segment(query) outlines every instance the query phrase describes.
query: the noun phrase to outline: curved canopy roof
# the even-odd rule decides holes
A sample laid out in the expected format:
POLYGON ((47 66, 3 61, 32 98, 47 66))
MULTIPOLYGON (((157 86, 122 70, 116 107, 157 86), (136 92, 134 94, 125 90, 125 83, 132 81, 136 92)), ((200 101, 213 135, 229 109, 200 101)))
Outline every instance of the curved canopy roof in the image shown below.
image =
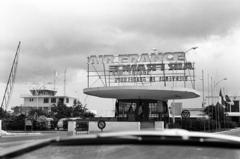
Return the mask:
POLYGON ((119 86, 101 87, 87 88, 83 90, 85 94, 104 98, 128 99, 152 99, 159 100, 180 99, 184 99, 195 98, 200 97, 200 94, 195 90, 187 88, 179 88, 173 87, 175 88, 164 87, 160 87, 156 85, 148 85, 146 86, 119 86))

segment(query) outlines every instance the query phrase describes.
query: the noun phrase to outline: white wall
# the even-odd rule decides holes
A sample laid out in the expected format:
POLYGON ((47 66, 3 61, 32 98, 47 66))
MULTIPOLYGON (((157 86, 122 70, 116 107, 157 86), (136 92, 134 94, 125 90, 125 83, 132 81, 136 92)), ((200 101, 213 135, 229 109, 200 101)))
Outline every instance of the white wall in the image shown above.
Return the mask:
POLYGON ((68 102, 67 104, 65 99, 64 102, 67 106, 73 106, 74 100, 76 99, 72 98, 69 97, 69 104, 68 102))
POLYGON ((75 127, 76 129, 76 121, 68 121, 68 131, 71 132, 75 133, 76 132, 75 127))
MULTIPOLYGON (((26 106, 37 107, 37 105, 40 107, 48 107, 54 104, 57 104, 58 103, 58 99, 63 97, 38 97, 38 100, 37 97, 30 97, 28 98, 24 98, 24 102, 23 106, 26 106), (56 98, 56 102, 55 103, 51 103, 51 98, 56 98), (48 103, 44 103, 44 98, 48 98, 49 100, 49 102, 48 103), (30 101, 30 98, 33 98, 33 101, 30 101)), ((74 98, 68 97, 69 99, 69 103, 66 103, 66 98, 65 96, 64 103, 68 106, 72 106, 73 104, 74 98)))
POLYGON ((155 124, 155 130, 164 130, 164 122, 162 121, 155 121, 154 126, 155 124))
POLYGON ((24 102, 23 106, 28 106, 35 107, 39 106, 40 107, 47 107, 53 104, 53 103, 50 102, 50 98, 49 101, 49 103, 43 103, 44 99, 45 98, 40 97, 37 99, 38 98, 33 98, 33 102, 32 100, 31 103, 29 99, 31 98, 24 98, 24 102))

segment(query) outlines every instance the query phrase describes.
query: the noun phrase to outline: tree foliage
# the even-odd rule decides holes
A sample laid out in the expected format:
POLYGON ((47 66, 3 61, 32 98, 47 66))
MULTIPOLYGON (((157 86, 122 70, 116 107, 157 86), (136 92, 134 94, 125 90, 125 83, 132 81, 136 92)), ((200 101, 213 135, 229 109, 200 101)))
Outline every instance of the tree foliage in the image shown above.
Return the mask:
POLYGON ((74 100, 74 102, 73 106, 69 107, 68 107, 64 104, 63 103, 59 103, 56 105, 52 107, 51 112, 51 117, 55 118, 56 119, 66 118, 71 117, 79 117, 83 118, 90 117, 94 117, 95 115, 93 113, 89 112, 87 108, 86 109, 86 104, 84 107, 80 101, 74 100))
POLYGON ((95 116, 95 114, 94 114, 87 109, 86 105, 81 105, 83 104, 79 101, 75 100, 73 104, 73 106, 67 107, 63 102, 59 102, 51 108, 51 112, 47 112, 41 109, 34 109, 29 112, 28 116, 26 116, 22 114, 19 115, 11 114, 7 112, 0 108, 0 119, 4 120, 3 121, 3 128, 7 130, 23 130, 24 128, 25 117, 26 118, 28 118, 35 122, 37 122, 37 119, 38 117, 43 115, 47 117, 53 118, 54 122, 53 123, 55 127, 56 125, 58 120, 62 118, 78 117, 83 118, 90 118, 95 116))
POLYGON ((33 110, 29 111, 28 116, 33 117, 35 116, 36 113, 39 117, 40 115, 49 116, 47 115, 49 114, 41 109, 31 109, 33 110))
POLYGON ((3 109, 1 107, 0 110, 0 119, 10 118, 9 117, 11 116, 10 113, 9 113, 3 109))
POLYGON ((3 129, 6 130, 24 130, 25 117, 26 116, 22 114, 20 115, 9 115, 9 116, 4 118, 3 121, 3 129))
POLYGON ((225 117, 225 113, 224 113, 225 111, 223 105, 222 105, 219 103, 215 104, 217 105, 211 105, 207 106, 204 110, 205 113, 208 114, 211 119, 216 120, 223 121, 225 117))

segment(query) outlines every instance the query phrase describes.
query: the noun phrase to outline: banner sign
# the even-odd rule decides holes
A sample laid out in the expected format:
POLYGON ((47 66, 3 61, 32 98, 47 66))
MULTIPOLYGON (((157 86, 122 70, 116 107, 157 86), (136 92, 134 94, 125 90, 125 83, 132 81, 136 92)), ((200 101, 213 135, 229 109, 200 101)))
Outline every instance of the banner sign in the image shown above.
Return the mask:
POLYGON ((114 83, 121 83, 142 82, 159 82, 166 81, 164 82, 171 81, 188 81, 188 76, 184 76, 183 72, 178 75, 163 75, 163 71, 168 72, 172 70, 172 71, 187 70, 192 70, 194 69, 193 64, 188 62, 189 63, 171 63, 165 64, 161 63, 157 64, 139 64, 119 65, 110 65, 109 67, 109 71, 110 75, 114 76, 114 83), (126 76, 130 76, 131 77, 126 77, 126 76), (140 77, 135 77, 138 76, 140 77))
POLYGON ((150 77, 152 76, 148 77, 115 77, 114 79, 114 83, 130 83, 135 82, 133 83, 138 82, 160 82, 167 81, 165 82, 174 81, 186 81, 188 80, 188 76, 164 76, 166 77, 162 76, 159 77, 157 76, 150 77))
POLYGON ((110 65, 109 68, 109 72, 113 73, 113 75, 123 75, 124 72, 126 72, 130 75, 143 74, 150 74, 150 72, 160 71, 169 70, 188 70, 186 69, 192 70, 194 69, 193 64, 189 62, 185 63, 171 63, 165 64, 161 63, 155 64, 138 64, 120 65, 110 65))

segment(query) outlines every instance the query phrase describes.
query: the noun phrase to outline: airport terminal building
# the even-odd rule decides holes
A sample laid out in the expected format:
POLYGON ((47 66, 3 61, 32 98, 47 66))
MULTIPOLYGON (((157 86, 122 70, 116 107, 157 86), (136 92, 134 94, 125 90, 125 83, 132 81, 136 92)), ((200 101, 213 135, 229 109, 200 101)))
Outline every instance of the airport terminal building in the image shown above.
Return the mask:
POLYGON ((111 98, 116 99, 115 106, 115 120, 120 121, 134 121, 145 122, 164 121, 164 123, 169 122, 169 110, 171 106, 167 104, 169 100, 173 100, 196 98, 201 95, 195 90, 195 70, 193 62, 188 62, 185 57, 185 52, 166 52, 164 53, 155 51, 151 53, 135 54, 104 55, 93 55, 88 57, 88 86, 84 89, 84 93, 88 95, 104 98, 111 98))
POLYGON ((13 108, 14 113, 19 114, 23 114, 28 115, 31 110, 34 110, 39 109, 47 113, 51 112, 51 108, 55 106, 59 103, 65 104, 67 106, 71 106, 73 105, 75 100, 77 100, 78 99, 73 97, 67 96, 58 96, 56 95, 57 91, 43 88, 44 89, 34 89, 30 90, 30 94, 21 96, 23 99, 23 103, 21 106, 17 106, 13 108))

